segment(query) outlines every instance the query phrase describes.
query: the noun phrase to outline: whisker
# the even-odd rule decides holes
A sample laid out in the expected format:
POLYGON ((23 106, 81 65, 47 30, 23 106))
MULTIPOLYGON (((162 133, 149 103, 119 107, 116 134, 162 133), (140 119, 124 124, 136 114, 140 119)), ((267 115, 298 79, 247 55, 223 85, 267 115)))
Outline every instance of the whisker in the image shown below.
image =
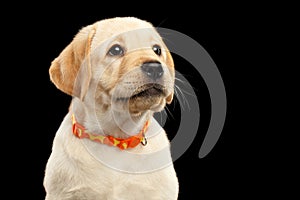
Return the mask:
MULTIPOLYGON (((177 77, 175 77, 175 81, 179 81, 181 83, 185 86, 189 87, 193 87, 192 88, 194 91, 198 91, 198 89, 191 85, 187 84, 187 82, 186 82, 181 79, 177 77)), ((182 91, 189 95, 194 96, 194 95, 184 90, 182 91)), ((190 75, 186 75, 184 76, 188 76, 190 75)))
POLYGON ((181 92, 177 92, 182 90, 178 89, 178 86, 175 85, 174 91, 177 98, 180 106, 182 110, 185 110, 184 104, 185 106, 184 97, 181 96, 185 95, 181 92))
POLYGON ((193 87, 191 86, 185 81, 177 77, 175 77, 175 80, 176 82, 174 86, 174 92, 179 102, 180 106, 183 111, 187 107, 189 111, 191 108, 188 100, 187 95, 195 97, 195 95, 190 92, 187 91, 182 88, 186 88, 193 87))
POLYGON ((180 90, 180 94, 181 93, 185 96, 183 93, 184 93, 191 96, 196 96, 194 95, 193 94, 189 92, 184 90, 177 85, 174 86, 179 90, 180 90))
POLYGON ((164 114, 168 119, 168 115, 166 110, 164 108, 161 113, 164 114))
MULTIPOLYGON (((175 42, 167 38, 168 37, 161 36, 163 41, 165 42, 168 47, 169 50, 171 45, 173 47, 175 48, 176 45, 175 42)), ((169 34, 164 34, 167 35, 171 35, 169 34)))
POLYGON ((178 81, 184 84, 185 84, 185 82, 179 78, 177 77, 175 77, 175 82, 177 80, 178 81))
POLYGON ((165 23, 168 19, 168 17, 164 19, 155 27, 161 28, 160 27, 161 25, 165 23))
POLYGON ((167 119, 169 119, 169 115, 174 121, 175 119, 172 113, 166 105, 164 109, 165 110, 163 110, 167 117, 167 119))
POLYGON ((159 112, 160 120, 160 124, 164 123, 163 122, 162 112, 159 112))
POLYGON ((185 103, 190 111, 190 108, 191 110, 190 105, 188 101, 188 99, 187 99, 185 94, 187 94, 193 96, 192 94, 182 89, 176 85, 175 87, 179 90, 180 93, 183 100, 183 105, 185 105, 185 103))
POLYGON ((167 118, 168 120, 168 115, 166 111, 165 110, 164 108, 163 110, 159 112, 160 120, 160 124, 163 124, 163 116, 165 115, 167 118))

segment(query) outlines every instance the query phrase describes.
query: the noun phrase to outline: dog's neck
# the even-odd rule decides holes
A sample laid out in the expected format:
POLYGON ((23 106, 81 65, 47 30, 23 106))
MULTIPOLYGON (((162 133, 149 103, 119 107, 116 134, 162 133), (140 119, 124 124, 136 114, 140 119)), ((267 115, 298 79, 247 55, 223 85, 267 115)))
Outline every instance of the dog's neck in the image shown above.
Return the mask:
POLYGON ((77 122, 85 127, 86 131, 91 133, 103 135, 109 135, 115 137, 122 138, 126 138, 137 134, 143 127, 148 120, 153 116, 153 112, 148 110, 138 115, 132 115, 127 112, 119 111, 113 111, 110 106, 106 105, 99 105, 96 109, 95 106, 91 107, 77 98, 73 98, 70 108, 70 112, 76 116, 77 122))

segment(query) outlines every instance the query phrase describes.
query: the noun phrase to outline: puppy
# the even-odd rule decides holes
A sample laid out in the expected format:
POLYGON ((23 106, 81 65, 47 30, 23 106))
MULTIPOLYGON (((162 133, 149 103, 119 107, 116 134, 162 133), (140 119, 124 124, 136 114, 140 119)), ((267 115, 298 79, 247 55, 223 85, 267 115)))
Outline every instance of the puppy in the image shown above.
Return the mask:
POLYGON ((161 111, 173 98, 175 74, 173 59, 162 39, 150 23, 133 17, 118 17, 99 21, 82 28, 69 44, 51 64, 49 71, 51 80, 57 88, 67 94, 73 96, 69 109, 57 132, 53 142, 52 152, 48 160, 45 171, 44 184, 47 200, 78 199, 100 200, 138 199, 173 200, 178 198, 179 183, 173 165, 169 146, 170 144, 166 134, 153 117, 153 113, 161 111))

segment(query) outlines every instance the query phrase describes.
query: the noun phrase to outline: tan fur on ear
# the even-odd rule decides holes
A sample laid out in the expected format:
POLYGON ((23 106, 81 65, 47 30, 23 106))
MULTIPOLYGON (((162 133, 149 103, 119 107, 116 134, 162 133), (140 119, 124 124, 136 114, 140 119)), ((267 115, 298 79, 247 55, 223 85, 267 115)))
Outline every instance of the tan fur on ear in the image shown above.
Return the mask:
POLYGON ((175 93, 171 93, 168 97, 167 95, 166 102, 167 104, 171 104, 171 103, 173 99, 173 94, 175 93))
POLYGON ((173 59, 169 50, 166 50, 166 63, 169 68, 174 68, 174 63, 173 59))
MULTIPOLYGON (((167 54, 166 59, 166 63, 169 68, 171 68, 173 69, 169 71, 172 72, 172 76, 175 77, 174 64, 174 63, 173 59, 169 50, 167 50, 166 53, 167 54)), ((168 96, 166 98, 166 102, 167 104, 171 104, 171 103, 173 99, 174 92, 173 92, 168 96)))
POLYGON ((96 31, 96 25, 90 25, 81 29, 78 34, 74 37, 73 41, 63 50, 57 58, 52 61, 49 71, 51 81, 55 84, 57 88, 66 93, 73 96, 76 96, 82 99, 84 96, 88 88, 91 76, 91 70, 89 58, 90 49, 92 40, 94 35, 96 31), (83 62, 86 57, 87 61, 84 66, 83 62))

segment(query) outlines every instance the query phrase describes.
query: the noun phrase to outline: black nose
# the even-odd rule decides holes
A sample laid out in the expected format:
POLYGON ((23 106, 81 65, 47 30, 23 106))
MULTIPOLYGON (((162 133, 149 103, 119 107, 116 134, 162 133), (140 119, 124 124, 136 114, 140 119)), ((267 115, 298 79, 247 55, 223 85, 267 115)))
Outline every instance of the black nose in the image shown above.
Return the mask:
POLYGON ((142 65, 141 67, 143 72, 150 78, 154 80, 156 80, 162 77, 163 73, 164 73, 161 63, 157 62, 147 62, 143 64, 142 65))

